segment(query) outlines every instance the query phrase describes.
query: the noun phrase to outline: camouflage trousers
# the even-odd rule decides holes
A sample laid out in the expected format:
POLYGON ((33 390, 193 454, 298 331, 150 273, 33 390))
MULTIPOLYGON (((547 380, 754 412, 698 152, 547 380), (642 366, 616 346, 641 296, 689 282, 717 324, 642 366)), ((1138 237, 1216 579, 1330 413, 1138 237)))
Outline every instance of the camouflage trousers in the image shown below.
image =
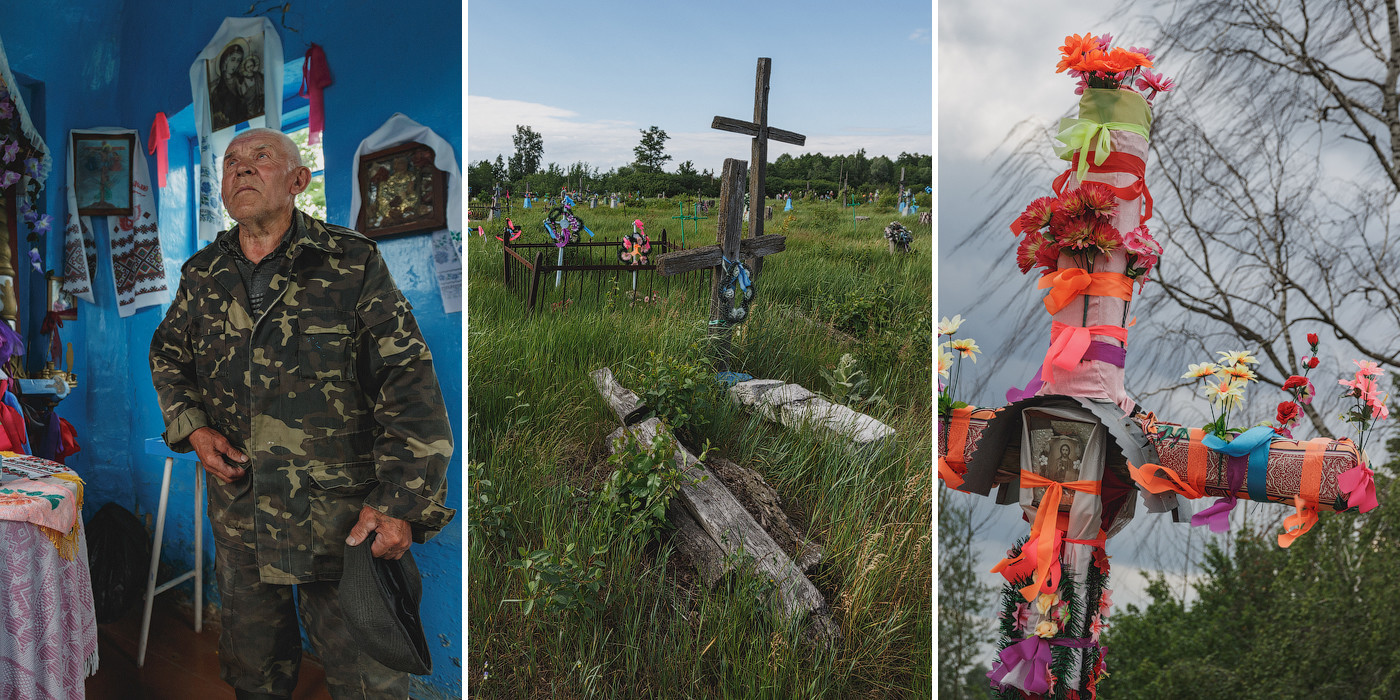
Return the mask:
POLYGON ((326 581, 294 586, 261 583, 254 550, 216 540, 216 571, 221 600, 222 631, 219 642, 221 678, 235 688, 290 698, 296 685, 303 648, 298 618, 324 667, 330 694, 337 700, 355 698, 404 700, 409 697, 409 675, 385 667, 362 652, 345 621, 338 600, 338 582, 326 581))

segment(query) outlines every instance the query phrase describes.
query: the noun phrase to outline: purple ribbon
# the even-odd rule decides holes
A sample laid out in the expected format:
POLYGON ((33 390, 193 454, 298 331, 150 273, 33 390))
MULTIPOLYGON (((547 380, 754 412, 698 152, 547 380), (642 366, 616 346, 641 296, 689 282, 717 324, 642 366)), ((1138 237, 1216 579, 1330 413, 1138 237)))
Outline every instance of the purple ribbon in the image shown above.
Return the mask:
POLYGON ((0 320, 0 365, 8 362, 11 357, 18 355, 23 355, 25 351, 23 339, 16 331, 9 327, 8 323, 0 320))
POLYGON ((1025 676, 1025 685, 1020 687, 1029 694, 1046 694, 1050 689, 1047 673, 1051 660, 1051 645, 1075 648, 1087 648, 1098 646, 1089 638, 1063 638, 1047 639, 1037 636, 1031 636, 1005 648, 1001 652, 993 670, 987 673, 991 685, 999 691, 1002 687, 1004 678, 1023 661, 1032 661, 1031 672, 1025 676))
POLYGON ((1214 435, 1207 435, 1202 442, 1211 452, 1229 455, 1226 472, 1228 493, 1206 509, 1192 516, 1192 526, 1208 525, 1213 533, 1222 533, 1228 530, 1228 516, 1237 502, 1237 493, 1245 482, 1251 460, 1260 465, 1257 488, 1262 492, 1263 486, 1262 466, 1267 460, 1268 448, 1273 436, 1273 430, 1266 426, 1257 426, 1241 434, 1228 443, 1214 435))
MULTIPOLYGON (((1101 361, 1121 368, 1125 366, 1126 348, 1101 341, 1091 341, 1086 351, 1080 361, 1101 361)), ((1036 396, 1044 384, 1041 374, 1041 369, 1037 368, 1030 381, 1023 390, 1013 387, 1007 391, 1006 396, 1008 403, 1013 403, 1036 396)))

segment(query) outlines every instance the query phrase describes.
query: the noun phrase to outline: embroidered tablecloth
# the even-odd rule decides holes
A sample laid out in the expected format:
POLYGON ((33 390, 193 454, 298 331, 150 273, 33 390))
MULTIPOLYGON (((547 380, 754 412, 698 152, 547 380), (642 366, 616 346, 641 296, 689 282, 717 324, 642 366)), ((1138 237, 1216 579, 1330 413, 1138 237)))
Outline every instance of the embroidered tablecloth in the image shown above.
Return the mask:
POLYGON ((5 455, 0 474, 0 604, 0 700, 84 697, 84 679, 98 670, 97 633, 85 538, 80 520, 78 483, 62 478, 76 476, 62 465, 30 457, 15 459, 5 455), (51 523, 66 520, 72 523, 68 532, 47 532, 33 522, 37 518, 51 523), (68 556, 60 556, 60 549, 67 549, 68 556))

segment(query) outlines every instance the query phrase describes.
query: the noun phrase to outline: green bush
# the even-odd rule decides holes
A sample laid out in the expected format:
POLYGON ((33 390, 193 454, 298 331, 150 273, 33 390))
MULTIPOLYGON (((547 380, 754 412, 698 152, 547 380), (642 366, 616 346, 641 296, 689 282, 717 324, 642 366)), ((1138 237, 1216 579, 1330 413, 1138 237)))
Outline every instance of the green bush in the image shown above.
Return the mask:
POLYGON ((674 460, 676 442, 660 430, 645 449, 631 432, 615 440, 615 451, 608 461, 615 468, 595 500, 595 508, 599 518, 626 536, 649 540, 670 526, 665 513, 670 501, 687 481, 683 472, 677 468, 674 460))
POLYGON ((708 425, 717 399, 716 385, 710 371, 697 362, 690 362, 666 353, 650 351, 637 383, 640 389, 640 398, 677 436, 690 437, 697 435, 708 425))

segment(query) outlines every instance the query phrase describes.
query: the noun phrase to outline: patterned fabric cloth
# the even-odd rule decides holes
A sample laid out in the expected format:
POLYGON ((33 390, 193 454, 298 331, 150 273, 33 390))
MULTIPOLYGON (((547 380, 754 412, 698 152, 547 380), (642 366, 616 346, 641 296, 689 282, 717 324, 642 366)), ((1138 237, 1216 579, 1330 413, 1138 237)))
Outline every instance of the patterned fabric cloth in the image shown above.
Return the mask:
POLYGON ((80 519, 82 485, 75 474, 61 465, 23 455, 3 454, 0 469, 0 700, 84 697, 84 679, 97 671, 97 631, 85 542, 80 519))
POLYGON ((85 693, 84 679, 98 671, 97 631, 86 545, 80 524, 76 529, 78 550, 72 560, 64 560, 37 527, 24 522, 0 521, 0 591, 4 591, 0 607, 0 700, 43 698, 82 699, 85 693))

